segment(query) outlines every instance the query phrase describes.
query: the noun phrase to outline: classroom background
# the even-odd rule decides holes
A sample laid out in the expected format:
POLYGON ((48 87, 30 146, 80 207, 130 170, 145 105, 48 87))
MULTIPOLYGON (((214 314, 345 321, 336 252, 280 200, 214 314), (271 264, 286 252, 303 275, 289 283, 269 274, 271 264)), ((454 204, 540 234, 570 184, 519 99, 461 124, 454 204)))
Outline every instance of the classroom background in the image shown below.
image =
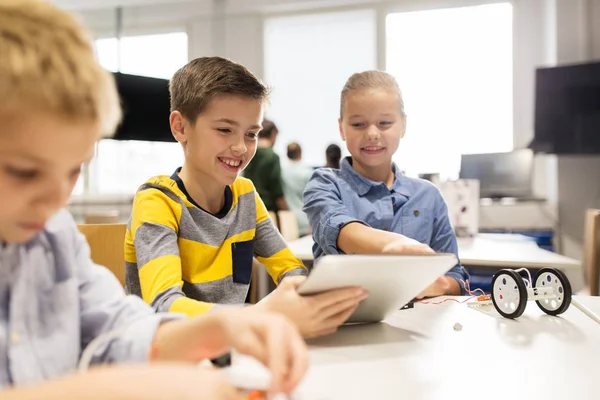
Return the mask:
MULTIPOLYGON (((98 142, 96 156, 79 179, 69 206, 78 222, 110 221, 127 222, 135 189, 150 176, 160 174, 170 175, 183 161, 180 146, 172 140, 168 126, 168 100, 165 96, 166 80, 190 59, 203 56, 223 56, 243 64, 273 88, 267 117, 278 125, 279 134, 274 149, 279 154, 284 172, 289 165, 285 147, 294 141, 302 147, 302 163, 310 168, 324 167, 326 146, 337 143, 347 156, 338 132, 339 92, 349 74, 369 69, 383 69, 394 75, 402 88, 408 117, 407 135, 394 159, 404 173, 434 181, 447 199, 458 236, 473 236, 479 233, 518 234, 532 238, 539 246, 575 260, 586 260, 586 210, 600 208, 600 151, 598 103, 586 102, 585 91, 599 91, 600 69, 594 61, 600 59, 600 0, 253 0, 207 0, 185 1, 151 0, 53 0, 57 4, 78 14, 94 35, 96 51, 103 66, 116 73, 126 118, 115 138, 98 142), (540 118, 563 113, 580 114, 583 107, 587 116, 570 125, 540 126, 540 118), (569 93, 571 104, 550 102, 561 90, 569 93), (463 187, 476 180, 479 191, 463 187), (582 79, 573 84, 572 75, 582 79)), ((575 292, 586 286, 581 273, 570 276, 575 292)))

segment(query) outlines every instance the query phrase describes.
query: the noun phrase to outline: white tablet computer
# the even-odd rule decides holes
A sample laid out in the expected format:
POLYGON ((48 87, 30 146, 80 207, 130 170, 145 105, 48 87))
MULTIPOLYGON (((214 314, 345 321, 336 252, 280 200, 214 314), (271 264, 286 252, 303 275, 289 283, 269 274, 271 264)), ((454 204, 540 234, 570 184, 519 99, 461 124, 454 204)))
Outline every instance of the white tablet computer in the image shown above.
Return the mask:
POLYGON ((298 289, 299 294, 306 295, 315 294, 334 289, 353 286, 359 286, 363 288, 369 293, 369 297, 362 302, 347 322, 379 322, 408 303, 437 279, 457 264, 457 257, 453 254, 435 254, 431 255, 328 255, 319 259, 307 279, 298 289))

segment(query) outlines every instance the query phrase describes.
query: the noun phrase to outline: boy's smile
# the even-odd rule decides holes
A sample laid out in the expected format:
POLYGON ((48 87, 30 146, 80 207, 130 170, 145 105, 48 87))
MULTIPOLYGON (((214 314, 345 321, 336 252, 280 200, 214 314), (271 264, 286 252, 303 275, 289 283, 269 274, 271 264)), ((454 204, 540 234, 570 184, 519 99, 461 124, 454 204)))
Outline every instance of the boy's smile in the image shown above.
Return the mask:
POLYGON ((184 146, 185 160, 180 176, 192 198, 202 206, 210 209, 217 208, 225 187, 232 184, 254 156, 257 146, 258 133, 262 129, 263 111, 263 101, 239 95, 220 95, 212 98, 204 111, 198 115, 193 125, 176 110, 171 115, 171 127, 174 137, 184 146))
POLYGON ((228 172, 235 173, 236 177, 242 167, 247 165, 242 162, 245 161, 241 158, 221 157, 217 157, 219 161, 222 165, 228 172))

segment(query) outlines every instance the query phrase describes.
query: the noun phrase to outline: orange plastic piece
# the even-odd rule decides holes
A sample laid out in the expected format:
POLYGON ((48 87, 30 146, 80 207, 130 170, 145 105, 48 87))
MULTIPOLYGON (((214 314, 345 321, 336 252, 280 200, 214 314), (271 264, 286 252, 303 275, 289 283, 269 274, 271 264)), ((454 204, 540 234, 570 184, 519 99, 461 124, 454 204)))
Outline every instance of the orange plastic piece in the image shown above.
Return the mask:
POLYGON ((247 397, 246 400, 265 400, 267 399, 267 395, 266 392, 258 390, 253 390, 255 391, 250 392, 247 397))

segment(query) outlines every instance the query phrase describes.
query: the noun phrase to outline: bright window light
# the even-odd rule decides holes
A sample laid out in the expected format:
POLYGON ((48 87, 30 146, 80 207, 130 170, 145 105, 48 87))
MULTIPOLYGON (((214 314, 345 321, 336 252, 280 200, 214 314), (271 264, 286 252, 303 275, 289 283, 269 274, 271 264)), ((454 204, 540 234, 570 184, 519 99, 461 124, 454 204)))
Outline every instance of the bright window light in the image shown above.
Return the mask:
POLYGON ((403 93, 407 116, 407 132, 396 155, 396 162, 410 175, 421 173, 440 173, 443 177, 454 178, 458 176, 461 154, 500 152, 513 150, 513 122, 512 5, 508 3, 487 5, 417 12, 397 13, 388 15, 386 21, 387 70, 397 78, 403 93))
POLYGON ((351 74, 376 67, 376 13, 371 10, 267 18, 264 26, 265 80, 273 89, 268 115, 277 125, 280 131, 275 148, 285 164, 286 145, 294 140, 303 147, 303 161, 309 165, 320 166, 325 165, 325 148, 332 143, 337 143, 341 148, 345 148, 340 138, 337 120, 339 116, 340 94, 344 84, 351 74))

